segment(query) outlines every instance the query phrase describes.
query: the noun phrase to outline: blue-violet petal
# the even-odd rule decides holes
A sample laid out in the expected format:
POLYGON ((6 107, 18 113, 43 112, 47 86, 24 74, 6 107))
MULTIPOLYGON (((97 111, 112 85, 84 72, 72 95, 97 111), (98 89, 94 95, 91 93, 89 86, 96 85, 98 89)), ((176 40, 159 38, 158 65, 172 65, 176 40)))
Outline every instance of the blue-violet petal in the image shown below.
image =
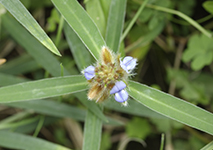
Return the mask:
POLYGON ((110 94, 113 94, 118 92, 124 89, 125 87, 126 89, 126 84, 122 81, 117 81, 112 89, 111 88, 110 94))
POLYGON ((123 69, 128 73, 135 68, 135 67, 137 63, 136 64, 137 59, 134 59, 134 58, 130 56, 126 56, 123 60, 124 61, 120 61, 120 64, 123 69))
POLYGON ((87 80, 88 80, 92 79, 95 75, 95 67, 93 66, 88 66, 84 71, 84 75, 87 80))
POLYGON ((115 93, 115 99, 116 101, 121 103, 125 102, 128 98, 128 93, 124 90, 119 91, 121 92, 115 93))

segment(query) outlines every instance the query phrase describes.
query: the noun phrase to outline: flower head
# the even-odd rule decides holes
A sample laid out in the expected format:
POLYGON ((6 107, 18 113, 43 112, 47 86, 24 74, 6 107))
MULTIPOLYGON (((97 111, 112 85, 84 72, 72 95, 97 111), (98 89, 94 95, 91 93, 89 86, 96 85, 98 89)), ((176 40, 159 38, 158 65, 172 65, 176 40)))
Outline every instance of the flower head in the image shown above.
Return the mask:
POLYGON ((89 88, 88 95, 88 99, 92 100, 96 100, 96 102, 101 102, 108 98, 110 94, 114 94, 114 97, 116 101, 121 103, 125 105, 127 105, 128 94, 126 90, 125 90, 128 77, 133 69, 135 68, 137 60, 133 58, 130 56, 125 57, 122 61, 120 55, 116 55, 110 51, 107 47, 103 46, 101 53, 101 58, 99 62, 97 62, 97 64, 93 66, 88 66, 85 70, 84 68, 83 73, 85 77, 89 82, 90 90, 89 88))

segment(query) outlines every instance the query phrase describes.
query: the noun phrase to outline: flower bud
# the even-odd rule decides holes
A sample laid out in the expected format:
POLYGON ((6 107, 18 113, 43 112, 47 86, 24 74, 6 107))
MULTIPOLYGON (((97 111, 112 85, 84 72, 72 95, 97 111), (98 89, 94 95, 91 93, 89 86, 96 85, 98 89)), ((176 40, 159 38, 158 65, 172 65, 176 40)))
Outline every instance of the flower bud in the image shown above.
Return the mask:
POLYGON ((128 98, 128 93, 124 90, 122 90, 116 93, 115 94, 115 99, 116 101, 121 103, 125 102, 128 98))
POLYGON ((130 56, 126 56, 123 60, 122 62, 120 59, 120 66, 128 73, 129 73, 135 68, 137 59, 134 59, 134 58, 130 56))
POLYGON ((103 46, 102 49, 102 59, 105 65, 106 63, 106 65, 109 64, 113 63, 113 57, 111 53, 107 47, 103 46))
POLYGON ((95 67, 93 66, 88 66, 84 71, 84 75, 87 80, 88 80, 92 79, 95 75, 95 67))

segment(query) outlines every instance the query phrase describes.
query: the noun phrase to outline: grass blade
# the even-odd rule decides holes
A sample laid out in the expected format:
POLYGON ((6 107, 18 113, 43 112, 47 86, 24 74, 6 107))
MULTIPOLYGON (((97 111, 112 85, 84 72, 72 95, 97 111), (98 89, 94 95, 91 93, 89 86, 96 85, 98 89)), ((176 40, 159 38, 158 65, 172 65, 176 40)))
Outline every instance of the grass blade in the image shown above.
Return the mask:
POLYGON ((124 21, 126 5, 126 0, 112 0, 111 2, 108 19, 107 23, 106 38, 105 36, 106 43, 109 48, 115 52, 117 52, 119 48, 120 42, 120 38, 122 34, 124 21))
POLYGON ((212 150, 213 148, 213 141, 211 142, 202 148, 201 150, 212 150))
MULTIPOLYGON (((3 26, 10 34, 20 45, 24 47, 27 52, 41 65, 52 75, 55 76, 59 76, 61 75, 60 68, 60 64, 56 58, 37 40, 28 32, 14 19, 7 14, 6 14, 1 17, 3 26)), ((65 69, 65 75, 67 75, 68 74, 65 69)))
POLYGON ((100 148, 101 137, 102 125, 102 120, 100 119, 89 110, 88 109, 87 113, 85 125, 84 130, 84 135, 83 146, 83 150, 99 150, 100 148))
POLYGON ((86 10, 89 15, 93 20, 97 26, 103 37, 105 35, 106 27, 106 19, 104 14, 104 10, 101 4, 101 0, 100 1, 94 0, 88 0, 90 1, 85 1, 85 6, 86 10))
POLYGON ((0 4, 1 2, 7 10, 25 27, 31 34, 35 37, 46 47, 52 52, 57 55, 61 56, 59 52, 54 44, 44 31, 39 25, 29 12, 19 0, 12 0, 14 1, 8 0, 0 0, 0 4))
POLYGON ((131 21, 128 26, 125 30, 121 38, 121 41, 125 40, 124 39, 127 35, 133 26, 136 21, 143 10, 146 5, 148 1, 149 0, 144 0, 137 12, 131 21))
POLYGON ((105 43, 105 42, 102 37, 100 32, 95 24, 86 12, 76 0, 68 0, 70 1, 64 0, 52 0, 52 1, 55 6, 59 11, 67 22, 72 28, 83 42, 90 52, 94 57, 94 58, 98 60, 100 51, 103 45, 104 47, 105 43))
POLYGON ((38 138, 34 138, 34 137, 21 134, 17 133, 15 133, 7 131, 0 131, 0 144, 1 146, 13 149, 17 149, 34 150, 69 150, 68 148, 61 146, 60 145, 49 142, 46 141, 38 138))
POLYGON ((27 81, 28 81, 28 80, 24 78, 18 77, 12 75, 1 73, 0 74, 0 80, 1 78, 0 86, 5 86, 14 84, 21 83, 27 81))
POLYGON ((79 70, 80 71, 87 67, 90 63, 91 65, 91 59, 92 61, 90 53, 86 50, 86 48, 82 42, 70 26, 66 23, 64 25, 64 32, 68 43, 71 51, 75 60, 77 66, 79 70))
POLYGON ((87 89, 87 83, 83 76, 79 75, 80 76, 71 76, 65 77, 51 78, 47 79, 28 82, 18 84, 4 87, 0 88, 0 103, 4 103, 11 102, 29 100, 44 98, 58 96, 65 94, 73 93, 81 91, 87 89))
POLYGON ((173 96, 149 87, 136 82, 130 81, 129 84, 129 95, 139 102, 151 109, 170 118, 190 126, 213 135, 213 114, 202 109, 194 105, 173 96))
POLYGON ((30 72, 35 70, 41 68, 41 66, 39 66, 39 64, 28 55, 25 54, 25 55, 20 56, 10 61, 5 64, 3 64, 0 68, 0 72, 13 75, 18 75, 30 72))
POLYGON ((43 114, 45 115, 57 117, 64 118, 68 117, 76 120, 83 121, 84 121, 86 115, 86 111, 82 109, 76 108, 78 107, 71 106, 67 104, 61 103, 55 101, 45 100, 37 100, 35 101, 28 101, 20 102, 6 103, 5 105, 12 107, 20 108, 25 109, 32 110, 36 112, 37 113, 43 114))
POLYGON ((151 118, 168 119, 168 118, 148 108, 143 105, 138 105, 138 102, 133 100, 134 99, 130 99, 128 102, 129 107, 124 107, 119 103, 118 103, 113 99, 115 98, 111 99, 108 102, 104 103, 105 108, 106 108, 120 112, 124 113, 138 116, 151 118))

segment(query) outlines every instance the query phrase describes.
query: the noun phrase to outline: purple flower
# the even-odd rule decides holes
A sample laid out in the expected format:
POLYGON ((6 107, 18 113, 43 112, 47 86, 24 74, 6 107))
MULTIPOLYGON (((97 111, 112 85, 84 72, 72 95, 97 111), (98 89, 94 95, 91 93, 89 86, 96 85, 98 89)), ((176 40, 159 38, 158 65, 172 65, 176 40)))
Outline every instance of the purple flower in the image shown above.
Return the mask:
POLYGON ((130 73, 135 67, 137 63, 136 64, 137 59, 134 59, 134 58, 130 56, 126 56, 123 60, 122 62, 120 59, 120 66, 128 73, 130 73))
POLYGON ((112 89, 111 88, 110 94, 113 94, 118 92, 124 89, 125 87, 126 89, 126 84, 122 81, 117 81, 112 89))
POLYGON ((88 66, 84 71, 84 75, 87 80, 88 80, 92 79, 95 75, 95 67, 93 66, 88 66))
POLYGON ((124 90, 122 90, 116 93, 115 94, 115 99, 116 101, 121 103, 125 102, 128 98, 128 93, 124 90))
POLYGON ((121 103, 125 102, 128 98, 128 94, 124 89, 126 88, 126 84, 122 81, 120 81, 116 82, 116 83, 112 89, 111 88, 110 94, 115 94, 115 99, 117 102, 121 102, 121 103))

